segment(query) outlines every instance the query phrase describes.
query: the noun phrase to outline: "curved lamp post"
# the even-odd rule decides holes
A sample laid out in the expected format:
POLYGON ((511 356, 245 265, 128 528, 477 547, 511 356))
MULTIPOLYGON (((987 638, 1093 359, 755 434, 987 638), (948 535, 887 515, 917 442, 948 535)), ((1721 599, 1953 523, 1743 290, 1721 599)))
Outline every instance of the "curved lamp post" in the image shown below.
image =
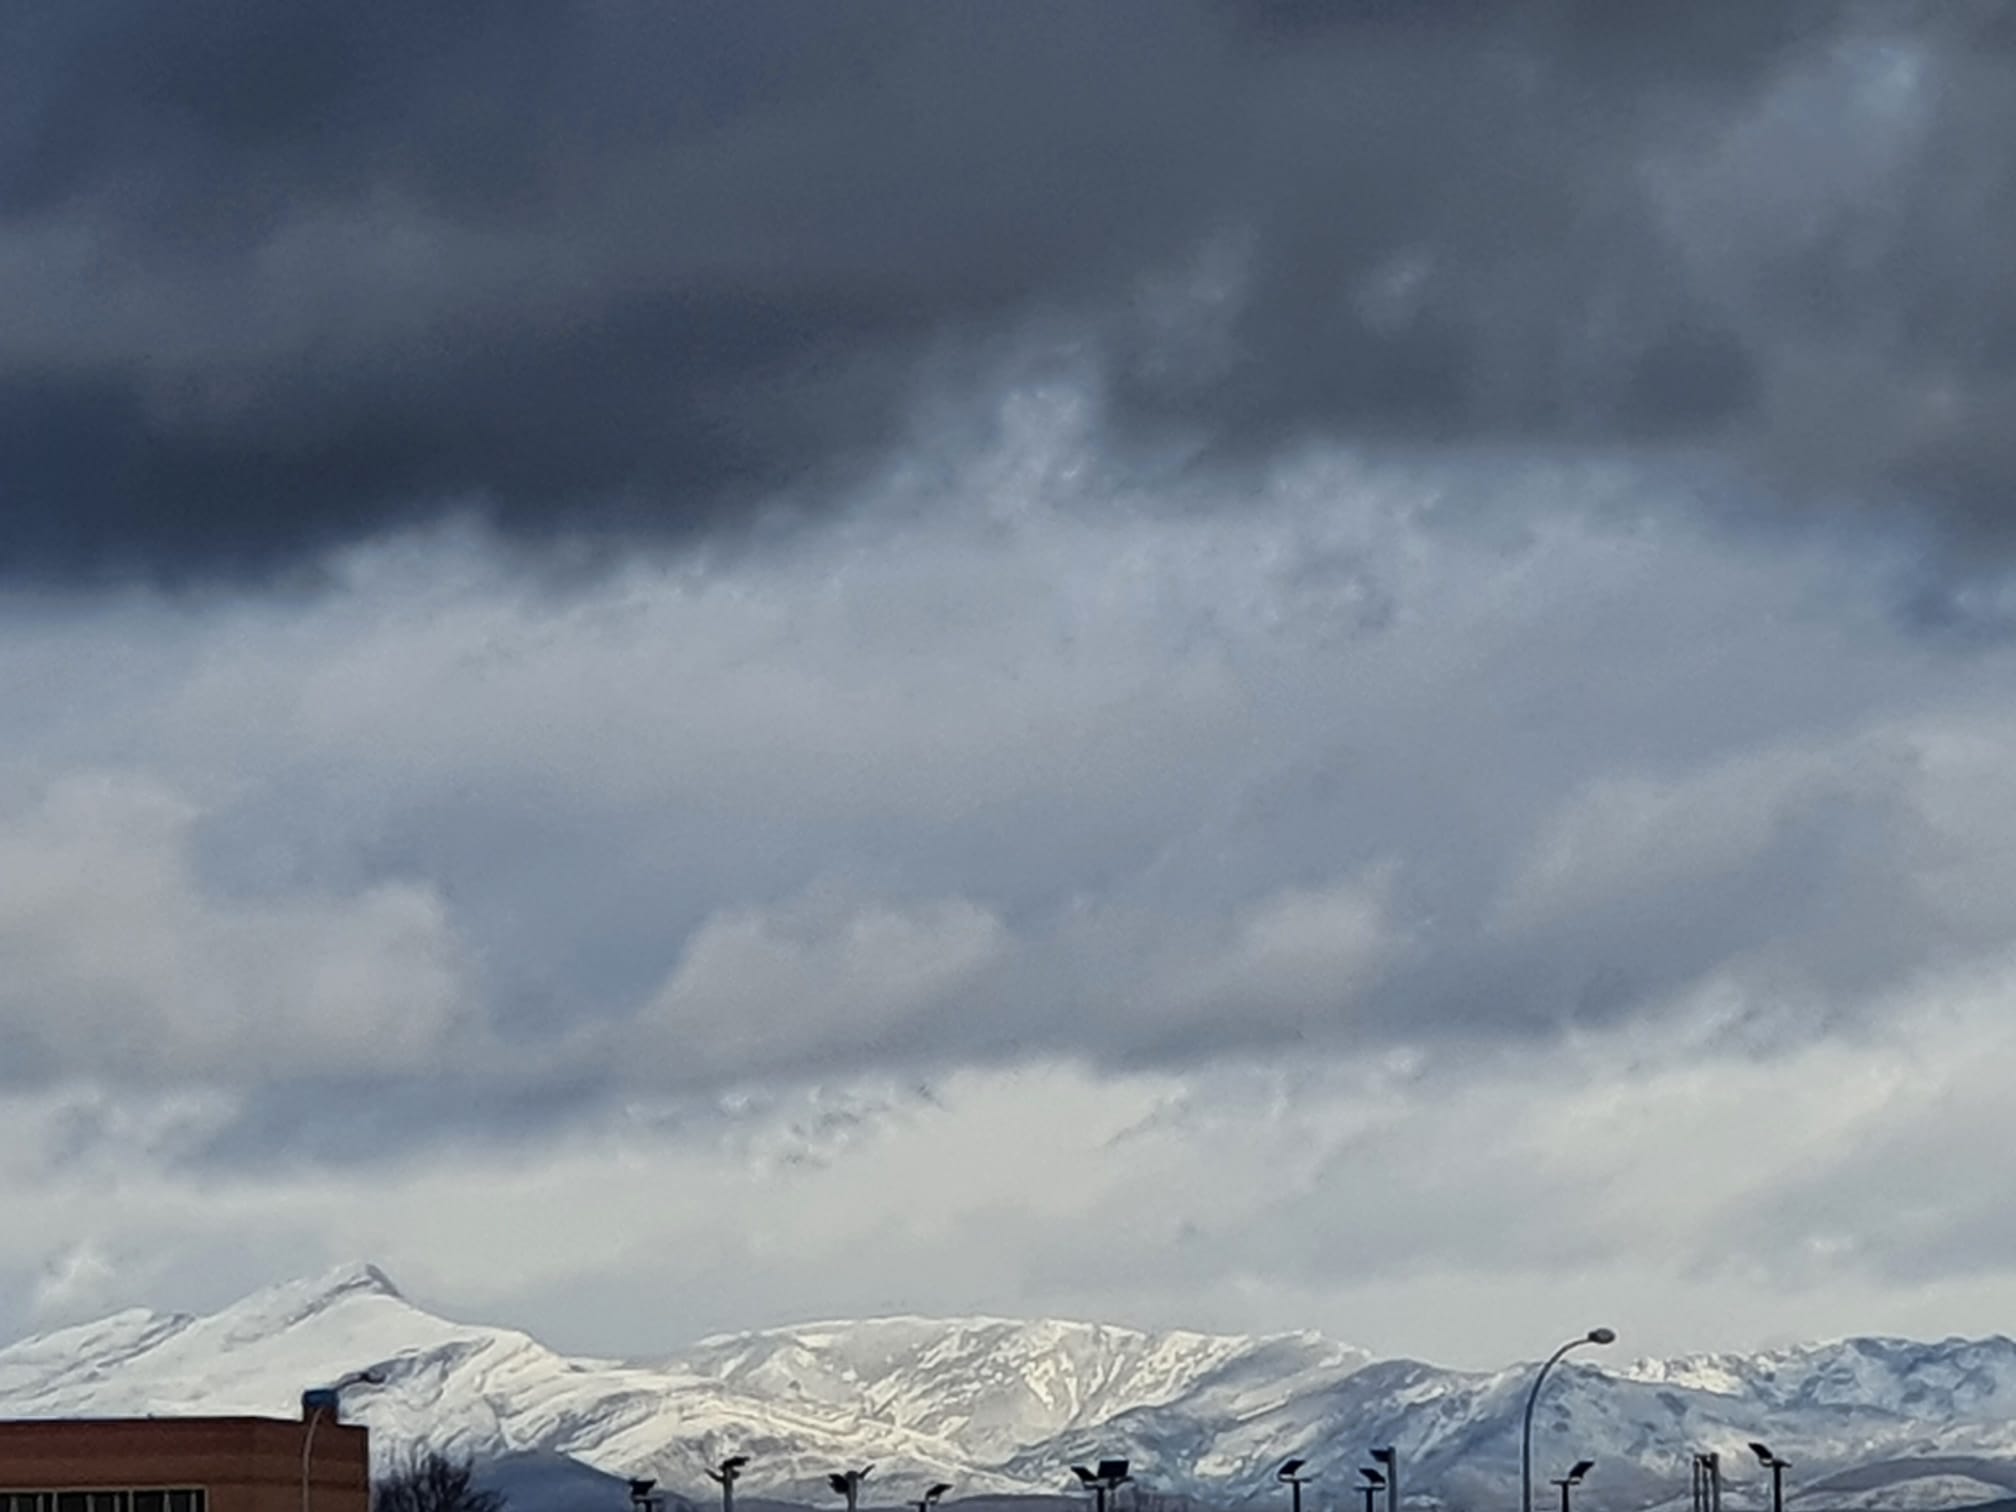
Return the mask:
POLYGON ((1522 1434, 1522 1512, 1532 1512, 1532 1477, 1531 1466, 1533 1414, 1542 1385, 1554 1366, 1570 1351, 1586 1344, 1605 1345, 1613 1343, 1617 1337, 1613 1329, 1598 1327, 1561 1345, 1541 1366, 1534 1379, 1525 1404, 1522 1434))
POLYGON ((375 1368, 350 1372, 327 1387, 304 1393, 305 1425, 301 1466, 301 1512, 311 1512, 311 1455, 316 1429, 325 1414, 335 1416, 340 1409, 341 1395, 345 1390, 358 1385, 379 1385, 384 1383, 385 1376, 375 1368))
POLYGON ((1373 1467, 1361 1467, 1359 1474, 1364 1478, 1365 1483, 1358 1488, 1365 1498, 1364 1512, 1375 1512, 1375 1500, 1380 1492, 1386 1485, 1386 1477, 1380 1469, 1373 1467))

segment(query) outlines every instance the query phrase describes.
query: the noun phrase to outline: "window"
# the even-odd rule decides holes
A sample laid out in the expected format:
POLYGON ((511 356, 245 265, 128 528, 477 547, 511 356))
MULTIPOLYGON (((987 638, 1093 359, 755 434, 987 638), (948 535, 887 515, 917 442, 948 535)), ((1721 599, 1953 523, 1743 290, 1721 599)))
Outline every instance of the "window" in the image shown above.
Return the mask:
POLYGON ((64 1490, 60 1491, 32 1491, 0 1488, 0 1512, 207 1512, 207 1492, 201 1488, 64 1490))

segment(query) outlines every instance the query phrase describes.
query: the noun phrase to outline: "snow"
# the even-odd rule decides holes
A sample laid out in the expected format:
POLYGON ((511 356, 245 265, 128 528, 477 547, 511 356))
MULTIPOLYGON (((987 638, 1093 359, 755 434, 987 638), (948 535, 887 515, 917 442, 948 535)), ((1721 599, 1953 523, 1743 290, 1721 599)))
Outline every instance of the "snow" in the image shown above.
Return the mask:
MULTIPOLYGON (((825 1501, 824 1476, 836 1466, 875 1463, 877 1495, 894 1498, 942 1478, 965 1494, 1058 1492, 1074 1460, 1126 1454, 1149 1486, 1227 1504, 1279 1496, 1271 1471, 1290 1454, 1348 1480, 1361 1446, 1388 1441, 1401 1447, 1410 1497, 1477 1503, 1505 1494, 1517 1475, 1519 1417, 1528 1367, 1480 1375, 1371 1355, 1312 1333, 1249 1337, 1135 1330, 1094 1323, 991 1318, 834 1321, 704 1339, 676 1359, 639 1363, 568 1359, 515 1330, 451 1322, 416 1308, 380 1270, 361 1263, 261 1291, 207 1318, 130 1311, 0 1348, 0 1411, 17 1417, 221 1413, 295 1416, 301 1390, 371 1366, 386 1379, 346 1394, 346 1415, 370 1425, 381 1453, 418 1441, 480 1456, 559 1455, 619 1476, 642 1475, 699 1495, 705 1468, 730 1452, 754 1456, 743 1486, 753 1494, 825 1501)), ((1985 1500, 2016 1481, 2016 1345, 2000 1337, 1977 1340, 1850 1339, 1767 1353, 1639 1361, 1608 1372, 1577 1360, 1551 1377, 1535 1429, 1540 1466, 1588 1454, 1605 1508, 1672 1505, 1696 1449, 1723 1452, 1731 1512, 1755 1506, 1761 1486, 1745 1444, 1763 1438, 1795 1465, 1794 1506, 1929 1512, 1985 1500)))

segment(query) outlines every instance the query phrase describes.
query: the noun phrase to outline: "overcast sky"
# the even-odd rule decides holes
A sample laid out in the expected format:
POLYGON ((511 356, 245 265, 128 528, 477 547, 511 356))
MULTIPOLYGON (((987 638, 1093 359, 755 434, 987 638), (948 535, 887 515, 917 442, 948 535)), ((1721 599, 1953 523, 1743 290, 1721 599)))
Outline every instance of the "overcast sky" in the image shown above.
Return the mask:
POLYGON ((1377 1350, 1493 1365, 1603 1322, 1645 1354, 1858 1332, 1992 1332, 2016 1283, 2016 1013, 2016 6, 1964 3, 1287 0, 898 5, 69 0, 9 20, 0 85, 0 1335, 136 1304, 195 1307, 351 1256, 378 1260, 421 1302, 595 1352, 653 1353, 707 1331, 873 1311, 1051 1314, 1234 1330, 1317 1328, 1377 1350))

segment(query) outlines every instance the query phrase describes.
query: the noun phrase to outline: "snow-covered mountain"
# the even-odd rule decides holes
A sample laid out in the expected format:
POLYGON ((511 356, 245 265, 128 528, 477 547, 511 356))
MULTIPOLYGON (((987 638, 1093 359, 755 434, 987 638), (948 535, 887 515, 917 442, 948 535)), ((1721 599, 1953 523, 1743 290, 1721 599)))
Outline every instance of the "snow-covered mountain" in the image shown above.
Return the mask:
MULTIPOLYGON (((707 1339, 674 1359, 645 1363, 564 1358, 517 1331, 448 1322, 411 1305, 375 1267, 356 1266, 260 1292, 208 1318, 132 1311, 0 1348, 0 1413, 25 1416, 246 1412, 291 1415, 303 1388, 370 1365, 386 1378, 346 1400, 386 1448, 420 1440, 494 1461, 565 1458, 614 1475, 647 1475, 700 1496, 706 1467, 731 1452, 752 1455, 747 1492, 820 1501, 829 1470, 874 1463, 873 1491, 890 1499, 942 1478, 967 1495, 1038 1494, 1064 1489, 1072 1461, 1126 1455, 1147 1487, 1226 1505, 1279 1494, 1270 1475, 1282 1458, 1302 1454, 1327 1475, 1314 1507, 1343 1499, 1351 1471, 1373 1443, 1399 1447, 1409 1494, 1457 1506, 1503 1505, 1517 1483, 1519 1419, 1530 1366, 1479 1374, 1372 1356, 1314 1334, 1232 1337, 1049 1321, 887 1319, 810 1325, 707 1339)), ((1684 1493, 1690 1455, 1705 1448, 1723 1452, 1730 1512, 1749 1512, 1762 1489, 1744 1445, 1761 1438, 1794 1463, 1795 1506, 1936 1509, 2016 1489, 2016 1344, 2001 1337, 1935 1343, 1863 1338, 1753 1356, 1696 1356, 1603 1369, 1565 1364, 1549 1384, 1535 1434, 1541 1469, 1587 1454, 1599 1462, 1586 1505, 1614 1509, 1658 1506, 1684 1493)))

